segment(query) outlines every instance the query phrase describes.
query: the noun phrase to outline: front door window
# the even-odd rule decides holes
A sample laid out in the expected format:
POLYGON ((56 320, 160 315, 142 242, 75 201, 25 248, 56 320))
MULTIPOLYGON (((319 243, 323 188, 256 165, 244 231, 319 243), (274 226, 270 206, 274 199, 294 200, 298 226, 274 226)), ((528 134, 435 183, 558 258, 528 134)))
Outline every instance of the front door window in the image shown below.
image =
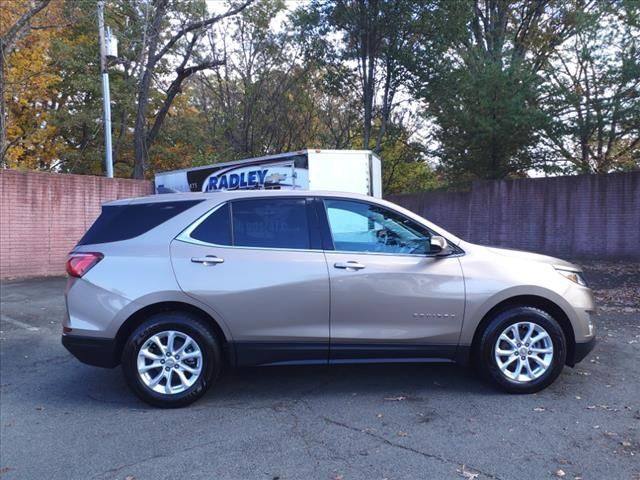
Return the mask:
POLYGON ((428 230, 415 222, 401 215, 380 206, 357 201, 330 199, 326 199, 325 204, 326 210, 335 250, 349 252, 372 252, 394 254, 415 254, 424 255, 429 253, 429 245, 430 235, 428 230))

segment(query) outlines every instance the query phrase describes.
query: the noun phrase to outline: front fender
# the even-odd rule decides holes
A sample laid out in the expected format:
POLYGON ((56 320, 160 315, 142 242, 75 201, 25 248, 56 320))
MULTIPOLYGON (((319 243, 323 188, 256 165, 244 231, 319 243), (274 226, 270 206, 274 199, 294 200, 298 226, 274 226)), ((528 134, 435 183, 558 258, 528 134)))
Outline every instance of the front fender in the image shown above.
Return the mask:
POLYGON ((523 296, 534 296, 552 302, 562 310, 569 320, 575 332, 578 321, 578 316, 567 300, 557 293, 552 290, 536 285, 518 285, 501 290, 488 298, 484 297, 469 295, 467 298, 467 302, 461 335, 459 344, 463 346, 468 346, 472 344, 473 338, 479 324, 489 311, 499 304, 513 298, 523 296))

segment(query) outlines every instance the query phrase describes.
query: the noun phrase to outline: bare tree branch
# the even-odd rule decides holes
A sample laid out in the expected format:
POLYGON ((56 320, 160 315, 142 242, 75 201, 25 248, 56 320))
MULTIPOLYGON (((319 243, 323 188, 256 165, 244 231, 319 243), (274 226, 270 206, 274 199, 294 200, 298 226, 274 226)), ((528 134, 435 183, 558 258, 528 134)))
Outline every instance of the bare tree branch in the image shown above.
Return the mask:
POLYGON ((230 9, 223 14, 211 17, 205 20, 190 23, 174 34, 164 46, 160 48, 160 49, 154 58, 154 62, 158 62, 182 37, 191 32, 205 28, 218 22, 228 17, 233 16, 241 12, 252 3, 256 0, 245 0, 243 3, 236 7, 230 9))
POLYGON ((50 0, 31 0, 30 4, 31 6, 13 25, 4 36, 0 37, 0 55, 5 56, 11 53, 17 41, 24 32, 29 29, 31 19, 42 10, 50 3, 50 0))

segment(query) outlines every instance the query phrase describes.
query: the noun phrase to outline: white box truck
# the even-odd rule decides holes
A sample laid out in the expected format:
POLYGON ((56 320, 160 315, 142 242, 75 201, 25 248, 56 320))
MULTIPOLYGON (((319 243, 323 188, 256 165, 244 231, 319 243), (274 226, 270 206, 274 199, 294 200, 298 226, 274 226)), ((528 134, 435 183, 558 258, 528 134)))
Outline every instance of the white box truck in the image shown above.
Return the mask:
POLYGON ((368 150, 330 150, 308 149, 295 152, 266 156, 160 173, 155 176, 156 193, 181 192, 213 192, 221 190, 260 189, 321 190, 341 191, 364 194, 376 197, 382 197, 381 161, 375 154, 368 150))

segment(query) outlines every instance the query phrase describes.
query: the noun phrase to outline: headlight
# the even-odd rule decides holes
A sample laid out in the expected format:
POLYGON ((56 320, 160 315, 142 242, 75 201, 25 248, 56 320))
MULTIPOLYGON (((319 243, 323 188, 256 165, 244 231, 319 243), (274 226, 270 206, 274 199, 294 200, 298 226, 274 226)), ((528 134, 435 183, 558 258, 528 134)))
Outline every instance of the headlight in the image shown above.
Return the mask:
POLYGON ((587 285, 586 283, 580 274, 574 271, 566 270, 561 269, 556 267, 557 268, 555 268, 557 272, 573 282, 582 286, 586 287, 587 285))

